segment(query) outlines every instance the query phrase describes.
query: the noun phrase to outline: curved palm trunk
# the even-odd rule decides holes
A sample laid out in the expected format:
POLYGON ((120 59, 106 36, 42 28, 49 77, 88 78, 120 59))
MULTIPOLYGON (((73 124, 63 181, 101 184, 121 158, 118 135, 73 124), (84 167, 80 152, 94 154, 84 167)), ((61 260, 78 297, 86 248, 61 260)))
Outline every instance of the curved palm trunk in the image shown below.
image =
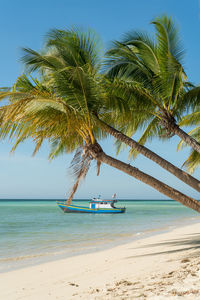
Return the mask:
POLYGON ((200 212, 200 202, 179 192, 178 190, 174 189, 153 177, 128 164, 125 163, 109 156, 105 154, 99 144, 95 143, 96 144, 90 145, 89 150, 90 153, 93 158, 119 170, 135 178, 152 187, 161 193, 172 199, 177 201, 190 208, 198 212, 200 212))
POLYGON ((200 181, 195 178, 189 174, 180 169, 161 157, 152 151, 136 142, 131 138, 125 135, 119 131, 115 129, 98 118, 97 119, 102 129, 114 137, 118 140, 124 143, 137 151, 141 154, 148 158, 156 163, 164 169, 174 175, 182 181, 190 186, 199 192, 200 192, 200 181))
POLYGON ((200 145, 194 138, 189 135, 184 131, 176 124, 177 125, 175 125, 171 127, 171 131, 178 136, 187 144, 199 153, 200 153, 200 145))

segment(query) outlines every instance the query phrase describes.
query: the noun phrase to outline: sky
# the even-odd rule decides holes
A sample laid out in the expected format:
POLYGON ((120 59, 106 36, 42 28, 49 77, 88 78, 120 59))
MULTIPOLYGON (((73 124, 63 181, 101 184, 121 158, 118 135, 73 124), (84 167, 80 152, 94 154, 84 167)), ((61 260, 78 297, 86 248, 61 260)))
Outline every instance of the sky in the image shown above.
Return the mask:
MULTIPOLYGON (((19 1, 9 0, 0 0, 1 9, 0 28, 1 43, 0 52, 0 87, 11 86, 24 69, 20 60, 22 47, 29 47, 37 51, 41 49, 45 35, 51 28, 65 29, 75 26, 85 26, 93 29, 101 38, 105 49, 108 49, 112 40, 120 39, 124 33, 133 29, 140 29, 153 33, 153 26, 149 24, 155 17, 165 14, 172 16, 179 27, 181 36, 185 51, 185 61, 184 66, 190 81, 200 83, 199 75, 200 63, 200 4, 198 0, 169 0, 165 1, 159 0, 108 0, 95 1, 91 0, 59 0, 55 1, 49 0, 19 1)), ((51 162, 48 161, 48 143, 44 144, 39 153, 33 159, 32 154, 34 147, 33 143, 29 141, 19 146, 14 154, 10 155, 12 141, 0 141, 0 199, 63 199, 69 191, 73 182, 68 173, 68 168, 73 155, 64 155, 51 162)), ((108 166, 102 165, 100 176, 96 177, 96 168, 94 162, 85 181, 81 185, 74 198, 82 198, 87 199, 101 194, 103 198, 111 197, 114 191, 119 199, 166 199, 166 197, 150 187, 123 173, 108 166)), ((132 165, 194 198, 199 199, 198 193, 162 169, 154 163, 140 155, 132 165)), ((189 153, 187 149, 177 153, 176 148, 180 138, 174 137, 167 142, 161 142, 156 139, 145 145, 166 159, 180 167, 189 153)), ((107 154, 115 156, 115 152, 112 137, 100 143, 107 154)), ((124 151, 117 157, 125 162, 128 162, 128 151, 124 151)), ((195 171, 194 176, 200 180, 199 171, 195 171)), ((135 140, 140 136, 136 135, 135 140)))

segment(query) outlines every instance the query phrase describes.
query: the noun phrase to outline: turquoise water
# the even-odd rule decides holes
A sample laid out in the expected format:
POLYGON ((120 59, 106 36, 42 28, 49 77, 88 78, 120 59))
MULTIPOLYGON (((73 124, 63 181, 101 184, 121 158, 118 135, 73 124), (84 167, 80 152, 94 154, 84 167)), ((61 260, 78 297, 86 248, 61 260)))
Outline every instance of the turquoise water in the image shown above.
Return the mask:
MULTIPOLYGON (((125 214, 112 214, 108 215, 98 214, 64 214, 54 201, 35 201, 25 200, 23 201, 0 201, 0 272, 6 271, 45 261, 52 260, 97 250, 108 247, 134 239, 145 235, 154 233, 160 230, 167 230, 173 227, 186 224, 200 220, 199 214, 173 201, 132 201, 134 202, 119 201, 116 206, 124 206, 128 209, 125 214)), ((87 206, 89 204, 77 201, 75 204, 87 206)))

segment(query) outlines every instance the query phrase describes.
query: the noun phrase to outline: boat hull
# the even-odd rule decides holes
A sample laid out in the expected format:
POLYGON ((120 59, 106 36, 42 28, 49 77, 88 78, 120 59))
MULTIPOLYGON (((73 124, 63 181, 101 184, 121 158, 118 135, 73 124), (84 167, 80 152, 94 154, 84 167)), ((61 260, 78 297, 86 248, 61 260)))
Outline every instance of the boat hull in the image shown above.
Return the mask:
POLYGON ((71 205, 67 206, 65 204, 57 202, 58 206, 62 209, 64 213, 93 213, 98 214, 100 213, 107 214, 124 213, 126 209, 124 208, 116 208, 108 209, 104 208, 100 209, 101 208, 94 209, 82 206, 71 205))

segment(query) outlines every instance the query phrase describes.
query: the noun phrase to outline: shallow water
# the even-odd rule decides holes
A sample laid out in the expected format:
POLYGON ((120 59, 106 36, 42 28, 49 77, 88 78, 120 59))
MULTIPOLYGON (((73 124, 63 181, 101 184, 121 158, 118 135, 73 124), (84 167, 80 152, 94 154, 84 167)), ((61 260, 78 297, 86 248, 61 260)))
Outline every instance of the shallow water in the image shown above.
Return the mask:
MULTIPOLYGON (((173 201, 152 201, 148 200, 132 201, 119 201, 116 206, 126 207, 126 213, 122 214, 64 214, 54 201, 34 201, 30 200, 16 201, 4 201, 0 200, 0 272, 6 271, 45 261, 66 257, 105 248, 137 238, 146 234, 152 234, 159 230, 166 230, 172 227, 182 225, 200 220, 199 214, 173 201)), ((88 203, 75 201, 77 205, 87 206, 88 203)))

